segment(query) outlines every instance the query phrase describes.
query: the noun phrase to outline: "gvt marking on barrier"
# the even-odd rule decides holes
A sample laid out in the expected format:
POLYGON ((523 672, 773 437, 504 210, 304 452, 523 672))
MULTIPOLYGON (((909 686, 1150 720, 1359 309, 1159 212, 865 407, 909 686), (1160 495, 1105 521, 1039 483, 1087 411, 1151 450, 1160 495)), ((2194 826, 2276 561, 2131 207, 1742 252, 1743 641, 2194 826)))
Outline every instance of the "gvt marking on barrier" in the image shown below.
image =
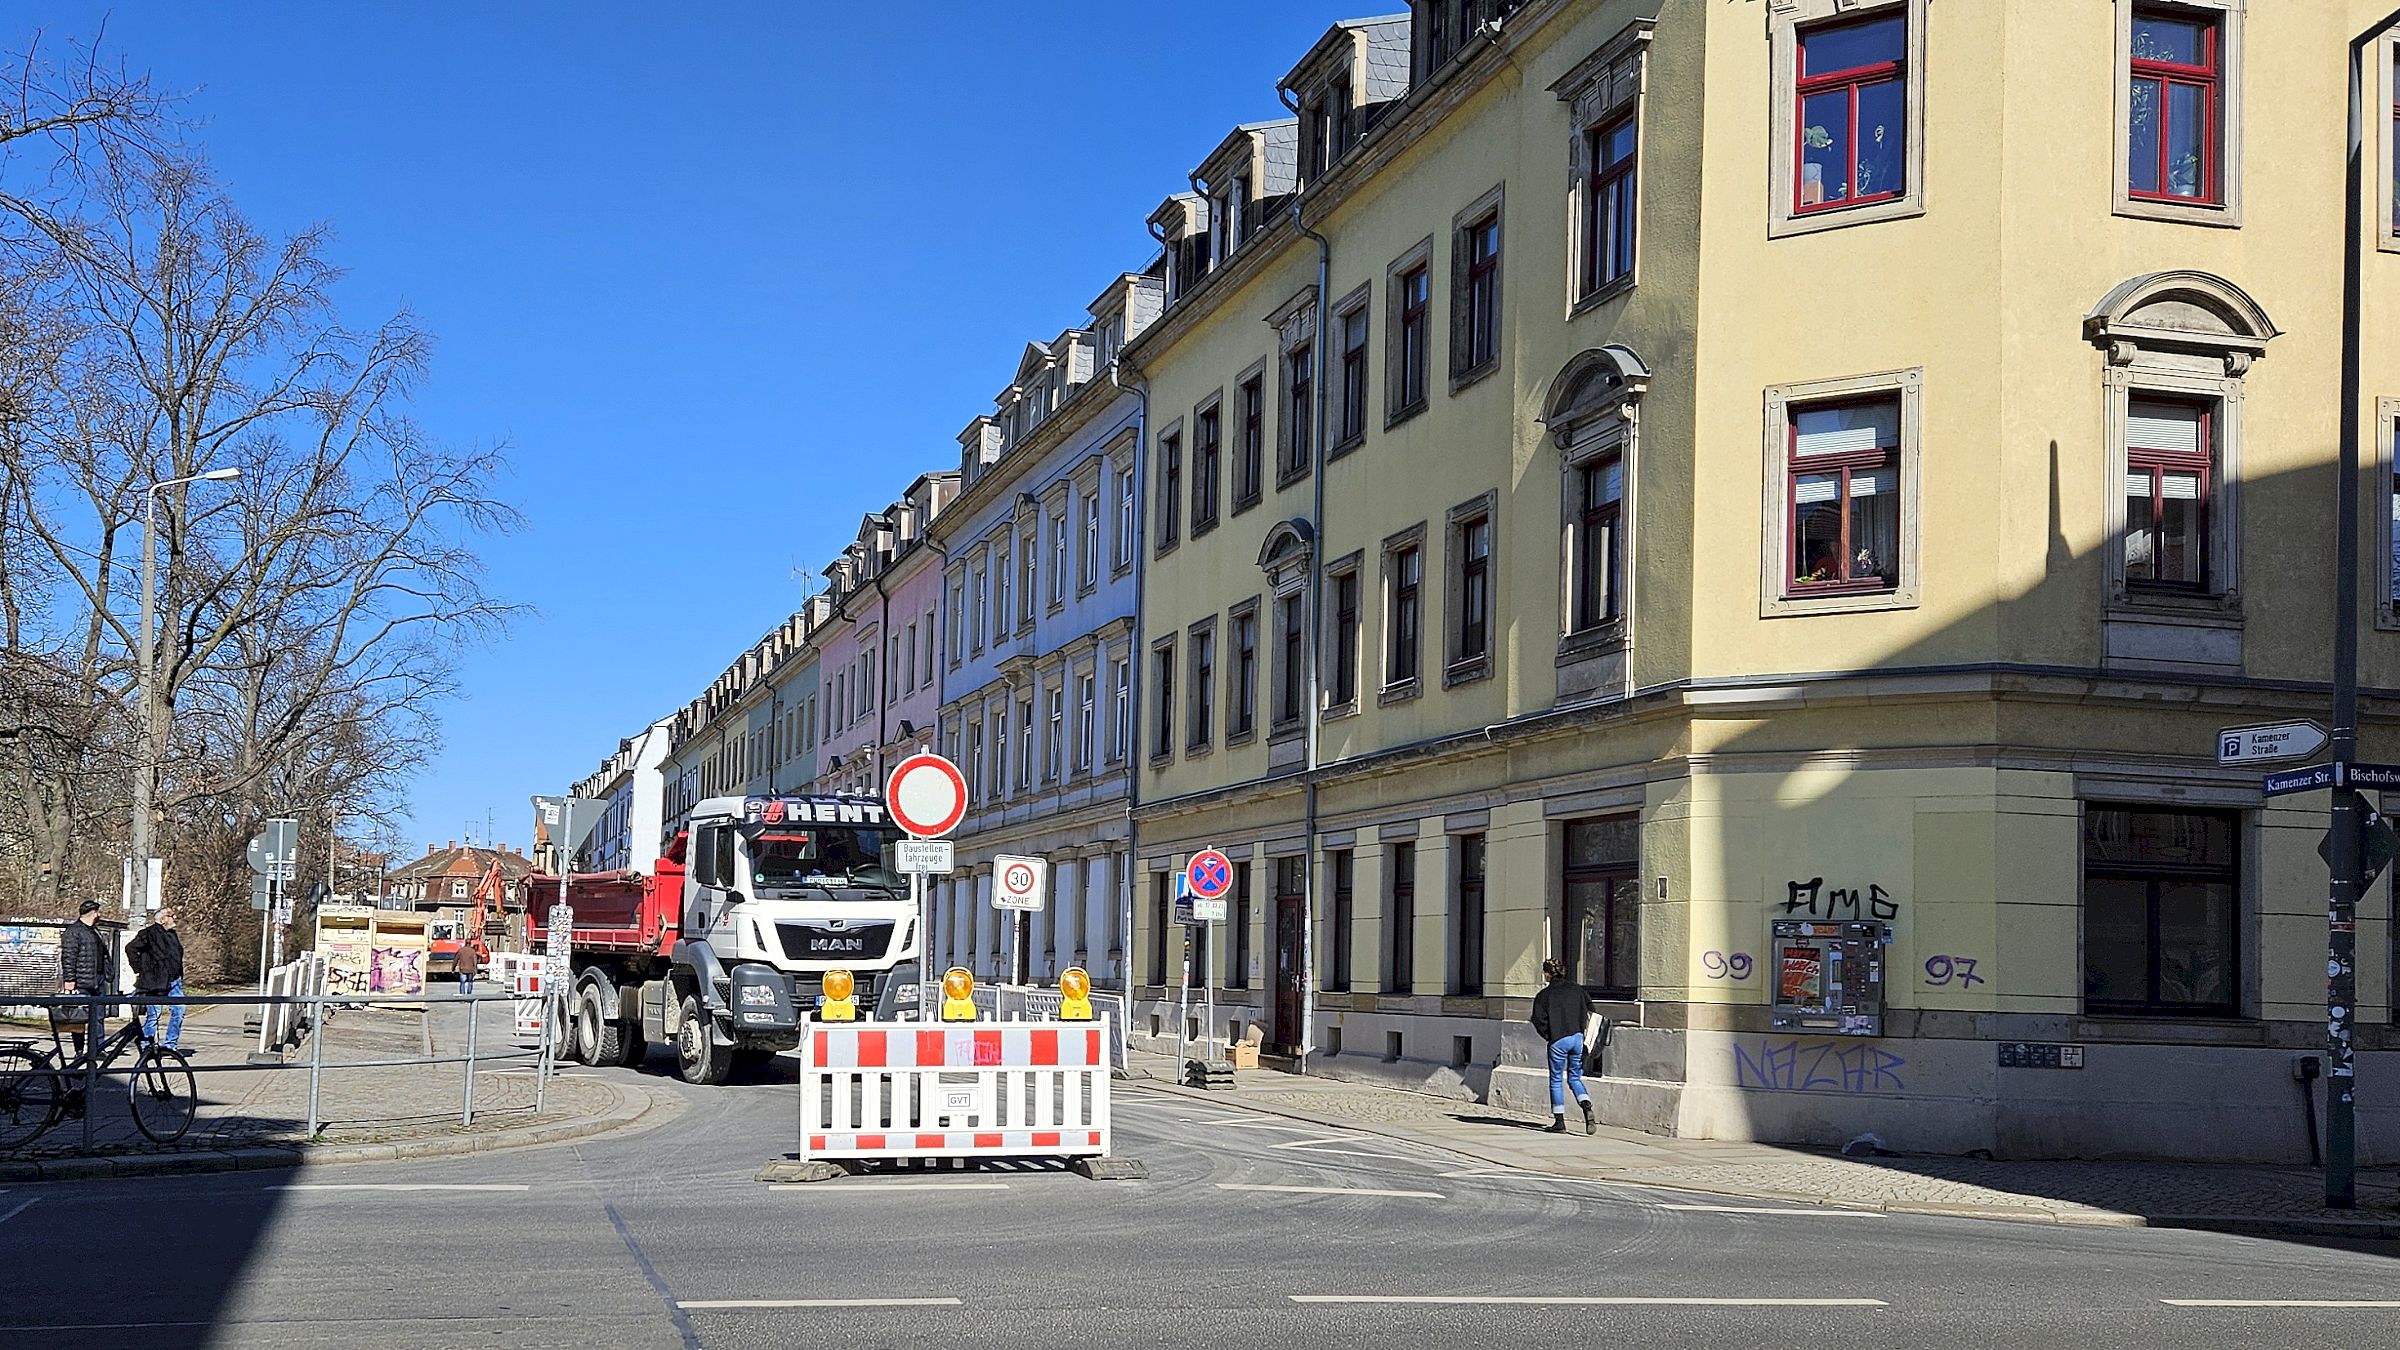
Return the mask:
POLYGON ((1898 1071, 1906 1067, 1905 1059, 1875 1046, 1855 1043, 1759 1040, 1755 1054, 1739 1040, 1733 1044, 1737 1087, 1772 1091, 1859 1094, 1904 1092, 1906 1087, 1898 1071))

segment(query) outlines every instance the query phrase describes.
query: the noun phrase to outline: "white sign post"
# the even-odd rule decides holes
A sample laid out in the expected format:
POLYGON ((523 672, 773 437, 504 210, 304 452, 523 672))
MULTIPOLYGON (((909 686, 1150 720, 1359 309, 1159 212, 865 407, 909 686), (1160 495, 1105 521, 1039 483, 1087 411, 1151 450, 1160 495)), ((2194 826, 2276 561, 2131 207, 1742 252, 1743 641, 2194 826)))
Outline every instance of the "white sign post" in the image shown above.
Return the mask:
POLYGON ((919 973, 917 1020, 932 1021, 926 1014, 935 977, 932 967, 932 932, 926 885, 927 874, 941 869, 907 864, 936 861, 924 849, 924 841, 939 840, 955 829, 966 813, 969 797, 967 781, 956 765, 944 757, 928 753, 909 756, 894 769, 886 784, 886 813, 913 838, 903 849, 915 846, 918 851, 899 855, 904 869, 909 872, 916 911, 919 973))

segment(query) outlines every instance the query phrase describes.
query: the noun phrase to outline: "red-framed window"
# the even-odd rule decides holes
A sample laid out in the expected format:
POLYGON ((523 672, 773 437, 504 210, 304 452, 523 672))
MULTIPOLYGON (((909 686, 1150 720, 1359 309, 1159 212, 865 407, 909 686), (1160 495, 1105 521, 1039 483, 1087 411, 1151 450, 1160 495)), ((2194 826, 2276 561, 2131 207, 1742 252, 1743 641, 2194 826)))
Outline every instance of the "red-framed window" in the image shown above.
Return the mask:
POLYGON ((2127 449, 2125 566, 2127 584, 2135 588, 2192 591, 2208 590, 2215 419, 2213 405, 2204 401, 2136 397, 2129 400, 2126 436, 2127 449))
POLYGON ((1587 296, 1631 275, 1634 263, 1635 213, 1635 121, 1630 113, 1592 132, 1589 139, 1590 172, 1585 237, 1583 291, 1587 296))
POLYGON ((1473 370, 1497 358, 1499 305, 1500 221, 1496 211, 1467 226, 1464 349, 1458 363, 1461 370, 1473 370))
POLYGON ((1795 213, 1809 213, 1898 198, 1906 191, 1907 19, 1903 12, 1809 28, 1798 33, 1795 213))
POLYGON ((1239 456, 1236 473, 1235 500, 1237 505, 1258 500, 1261 493, 1263 449, 1263 398, 1262 379, 1253 377, 1241 385, 1241 418, 1239 456))
POLYGON ((1596 628, 1618 617, 1621 611, 1623 466, 1621 458, 1612 456, 1586 464, 1576 471, 1578 512, 1574 556, 1571 630, 1578 632, 1596 628))
POLYGON ((2128 195, 2138 199, 2212 203, 2219 200, 2222 46, 2219 18, 2201 11, 2145 6, 2132 13, 2128 113, 2128 195))
POLYGON ((1220 444, 1221 409, 1213 405, 1197 413, 1194 443, 1192 524, 1196 533, 1211 527, 1217 522, 1219 512, 1220 444))
POLYGON ((1366 431, 1368 344, 1368 315, 1366 305, 1360 305, 1339 318, 1342 339, 1341 358, 1341 422, 1337 440, 1346 444, 1362 439, 1366 431))
POLYGON ((1899 454, 1900 400, 1897 396, 1797 407, 1791 412, 1788 433, 1788 543, 1792 594, 1893 590, 1898 584, 1900 508, 1899 454))
POLYGON ((1398 409, 1412 408, 1426 402, 1429 367, 1429 268, 1419 265, 1404 273, 1400 281, 1399 356, 1398 388, 1394 406, 1398 409))

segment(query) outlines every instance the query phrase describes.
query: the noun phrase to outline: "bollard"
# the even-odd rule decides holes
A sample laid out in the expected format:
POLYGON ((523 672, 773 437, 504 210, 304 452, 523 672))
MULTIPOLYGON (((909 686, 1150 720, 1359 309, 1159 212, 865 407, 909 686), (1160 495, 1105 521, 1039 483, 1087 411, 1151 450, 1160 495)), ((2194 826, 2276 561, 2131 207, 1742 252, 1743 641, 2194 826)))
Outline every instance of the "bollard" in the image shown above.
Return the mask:
POLYGON ((547 1076, 549 1076, 553 1029, 559 1021, 555 1011, 554 1001, 545 989, 544 997, 545 1007, 537 1045, 536 1082, 536 1116, 540 1115, 544 1109, 547 1076))
POLYGON ((324 1026, 323 1001, 321 995, 314 998, 311 1006, 310 1023, 311 1050, 309 1096, 308 1138, 314 1141, 320 1130, 320 1091, 324 1026))
POLYGON ((466 1062, 463 1089, 462 1128, 471 1127, 473 1104, 473 1079, 477 1042, 477 1029, 478 995, 468 995, 466 1008, 468 1021, 466 1044, 466 1062))

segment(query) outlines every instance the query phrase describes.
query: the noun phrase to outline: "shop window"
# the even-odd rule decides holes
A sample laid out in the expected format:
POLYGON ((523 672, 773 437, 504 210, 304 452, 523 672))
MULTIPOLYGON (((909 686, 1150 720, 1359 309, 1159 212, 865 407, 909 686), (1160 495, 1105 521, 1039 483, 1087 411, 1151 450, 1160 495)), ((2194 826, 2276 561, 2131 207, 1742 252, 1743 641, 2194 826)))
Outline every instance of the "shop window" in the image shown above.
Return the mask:
POLYGON ((2091 1014, 2232 1016, 2240 1010, 2238 819, 2229 813, 2094 807, 2085 814, 2083 933, 2085 1009, 2091 1014))
POLYGON ((1562 955, 1570 973, 1594 998, 1633 999, 1639 990, 1639 830, 1636 816, 1573 820, 1564 826, 1561 931, 1566 945, 1562 955))

